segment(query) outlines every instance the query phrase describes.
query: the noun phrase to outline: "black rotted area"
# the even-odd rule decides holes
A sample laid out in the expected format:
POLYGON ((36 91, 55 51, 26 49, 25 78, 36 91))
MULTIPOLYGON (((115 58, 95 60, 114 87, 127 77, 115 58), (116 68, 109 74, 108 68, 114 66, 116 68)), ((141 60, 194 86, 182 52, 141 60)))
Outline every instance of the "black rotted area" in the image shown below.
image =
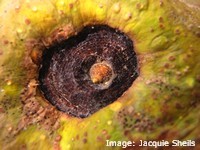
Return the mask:
POLYGON ((76 35, 60 43, 55 44, 45 51, 39 73, 40 88, 47 100, 60 110, 70 115, 77 117, 84 118, 96 112, 100 109, 115 101, 131 86, 133 82, 138 76, 137 60, 132 41, 128 36, 118 30, 102 25, 98 25, 94 26, 88 26, 82 29, 82 31, 76 35), (93 64, 102 63, 100 62, 107 63, 112 69, 113 73, 112 78, 109 83, 94 84, 91 80, 89 75, 89 71, 93 64))

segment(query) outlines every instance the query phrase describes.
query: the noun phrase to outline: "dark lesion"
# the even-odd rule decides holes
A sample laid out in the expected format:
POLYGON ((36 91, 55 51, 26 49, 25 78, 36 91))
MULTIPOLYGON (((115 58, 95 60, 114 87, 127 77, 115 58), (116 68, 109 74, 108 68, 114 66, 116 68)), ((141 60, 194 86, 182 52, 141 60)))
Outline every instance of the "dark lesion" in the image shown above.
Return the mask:
POLYGON ((138 73, 136 53, 134 51, 133 43, 128 36, 118 30, 109 27, 104 25, 97 25, 93 26, 88 26, 84 28, 78 34, 63 41, 52 45, 44 52, 39 72, 39 76, 40 88, 46 99, 60 110, 73 116, 83 118, 89 116, 104 107, 118 99, 132 84, 134 80, 138 77, 138 73))

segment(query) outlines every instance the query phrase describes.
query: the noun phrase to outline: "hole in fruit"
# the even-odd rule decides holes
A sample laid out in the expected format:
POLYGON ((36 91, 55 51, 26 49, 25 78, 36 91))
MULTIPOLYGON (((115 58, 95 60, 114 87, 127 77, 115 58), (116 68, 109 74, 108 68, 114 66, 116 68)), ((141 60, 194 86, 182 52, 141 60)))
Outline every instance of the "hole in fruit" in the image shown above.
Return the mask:
POLYGON ((60 43, 55 44, 45 51, 39 73, 40 87, 46 99, 61 111, 76 117, 84 118, 96 112, 100 109, 117 100, 132 84, 134 80, 138 77, 137 60, 133 47, 133 43, 129 37, 123 33, 115 29, 102 25, 97 25, 95 26, 88 26, 82 29, 82 31, 76 35, 60 43))

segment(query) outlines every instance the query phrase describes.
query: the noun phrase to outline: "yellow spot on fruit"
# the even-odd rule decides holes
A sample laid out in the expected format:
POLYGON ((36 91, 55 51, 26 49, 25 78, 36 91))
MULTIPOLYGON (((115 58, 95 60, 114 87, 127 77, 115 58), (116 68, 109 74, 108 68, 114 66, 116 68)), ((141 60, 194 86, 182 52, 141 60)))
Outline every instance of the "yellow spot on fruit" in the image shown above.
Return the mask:
POLYGON ((119 13, 121 8, 120 9, 120 4, 119 3, 115 3, 113 6, 113 10, 115 13, 119 13))
POLYGON ((7 85, 11 85, 12 83, 11 79, 10 81, 9 79, 7 82, 7 85))
POLYGON ((22 33, 23 32, 21 28, 18 28, 17 31, 17 33, 22 33))
POLYGON ((151 48, 155 50, 155 51, 164 50, 168 47, 169 43, 169 41, 167 37, 165 36, 161 36, 163 35, 156 37, 152 40, 151 44, 151 48))
POLYGON ((40 135, 40 140, 45 140, 46 138, 46 136, 44 135, 40 135))
POLYGON ((108 123, 106 124, 111 125, 112 123, 112 121, 110 120, 106 122, 108 123))
POLYGON ((68 149, 72 148, 71 147, 71 145, 69 144, 65 147, 68 149))
POLYGON ((98 123, 100 123, 100 120, 95 121, 98 123))
POLYGON ((183 120, 183 116, 179 116, 180 121, 182 118, 183 120))
POLYGON ((11 127, 12 126, 8 127, 8 131, 10 132, 14 129, 11 127))
POLYGON ((194 78, 190 77, 189 77, 185 80, 185 84, 186 83, 188 87, 193 87, 195 83, 195 82, 194 78))
POLYGON ((129 11, 126 15, 125 13, 124 20, 127 21, 132 18, 132 15, 129 11))
POLYGON ((33 8, 32 6, 32 11, 37 12, 38 8, 34 6, 33 8))
POLYGON ((60 5, 64 6, 63 5, 66 3, 64 1, 60 1, 60 5))
POLYGON ((103 5, 101 4, 98 5, 100 6, 98 7, 103 8, 103 5))
POLYGON ((120 102, 116 102, 110 105, 110 109, 116 112, 117 111, 121 109, 122 105, 120 102))
POLYGON ((18 10, 20 9, 20 6, 16 6, 15 9, 18 10))

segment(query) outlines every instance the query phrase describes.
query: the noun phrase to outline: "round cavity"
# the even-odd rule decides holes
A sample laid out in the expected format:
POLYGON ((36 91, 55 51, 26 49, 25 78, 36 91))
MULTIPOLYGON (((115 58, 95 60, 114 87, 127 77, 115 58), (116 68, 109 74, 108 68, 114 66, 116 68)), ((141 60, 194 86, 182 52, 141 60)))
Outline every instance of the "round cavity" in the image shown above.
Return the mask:
POLYGON ((40 88, 47 100, 60 110, 73 116, 83 118, 89 116, 104 107, 118 99, 132 84, 133 82, 138 76, 137 60, 132 41, 128 36, 116 29, 114 29, 104 25, 97 25, 93 26, 88 26, 82 29, 82 31, 75 36, 71 37, 60 43, 56 43, 44 52, 39 74, 40 88))

